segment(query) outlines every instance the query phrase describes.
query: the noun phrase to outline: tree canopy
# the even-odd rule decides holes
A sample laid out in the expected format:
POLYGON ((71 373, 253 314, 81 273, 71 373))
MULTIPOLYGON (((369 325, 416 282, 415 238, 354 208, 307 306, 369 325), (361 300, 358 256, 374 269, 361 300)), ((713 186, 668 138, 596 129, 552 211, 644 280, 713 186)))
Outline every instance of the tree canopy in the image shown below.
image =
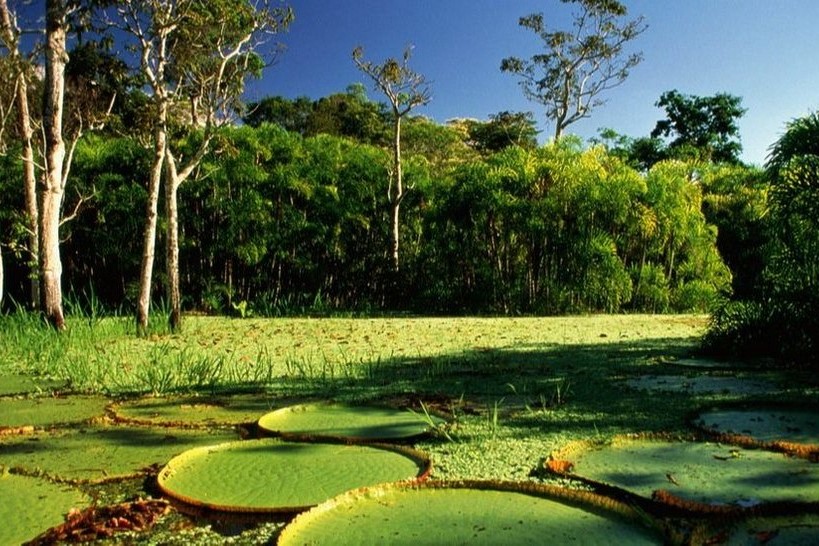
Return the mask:
POLYGON ((651 133, 652 138, 664 137, 671 139, 667 146, 674 155, 690 155, 715 162, 738 163, 742 148, 739 138, 739 128, 737 122, 746 111, 741 105, 741 98, 727 93, 719 93, 712 96, 685 95, 674 89, 662 94, 655 106, 665 109, 666 117, 658 121, 651 133))
POLYGON ((532 55, 528 60, 517 57, 507 57, 501 61, 501 70, 516 75, 526 97, 546 107, 546 117, 554 123, 554 136, 557 140, 569 125, 589 116, 594 109, 604 104, 603 94, 626 80, 631 70, 642 61, 642 53, 626 53, 625 46, 647 29, 642 16, 629 20, 624 20, 628 13, 625 5, 615 0, 560 0, 566 4, 576 5, 579 9, 573 16, 573 28, 569 30, 549 30, 543 13, 536 13, 520 18, 518 25, 535 33, 543 43, 545 52, 532 55))

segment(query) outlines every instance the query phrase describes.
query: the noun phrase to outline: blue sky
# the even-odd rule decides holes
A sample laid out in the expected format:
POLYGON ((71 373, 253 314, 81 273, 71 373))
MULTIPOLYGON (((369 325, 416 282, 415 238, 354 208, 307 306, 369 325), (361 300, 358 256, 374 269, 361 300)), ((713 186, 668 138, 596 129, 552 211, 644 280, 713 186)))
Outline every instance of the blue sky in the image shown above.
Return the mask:
MULTIPOLYGON (((541 47, 535 35, 517 25, 519 16, 542 11, 550 28, 569 28, 571 8, 556 0, 289 0, 297 17, 290 30, 280 37, 288 49, 262 79, 250 84, 247 98, 252 101, 270 95, 321 97, 344 90, 351 82, 368 83, 350 60, 353 47, 363 45, 366 58, 376 61, 400 55, 407 43, 415 46, 411 65, 432 81, 433 101, 419 112, 441 122, 458 117, 485 118, 501 110, 533 111, 545 136, 552 133, 541 106, 526 100, 512 75, 499 72, 500 60, 507 56, 529 57, 541 47)), ((624 0, 631 16, 644 15, 649 27, 634 43, 633 49, 643 51, 644 59, 622 86, 608 93, 609 104, 593 112, 592 117, 573 125, 567 130, 588 139, 605 126, 631 136, 646 136, 664 112, 653 105, 664 91, 676 89, 685 94, 706 95, 725 92, 740 96, 747 112, 740 122, 744 161, 762 165, 769 147, 782 132, 786 121, 819 109, 819 54, 816 50, 819 3, 815 0, 624 0)), ((370 97, 382 100, 374 90, 370 97)))

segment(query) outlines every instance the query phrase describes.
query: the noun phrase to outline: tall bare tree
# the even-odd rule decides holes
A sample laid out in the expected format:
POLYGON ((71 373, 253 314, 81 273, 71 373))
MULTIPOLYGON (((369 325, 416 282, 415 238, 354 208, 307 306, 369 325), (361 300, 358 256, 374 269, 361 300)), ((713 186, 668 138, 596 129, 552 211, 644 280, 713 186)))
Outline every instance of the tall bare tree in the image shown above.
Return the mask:
POLYGON ((642 59, 642 53, 625 54, 625 45, 639 36, 647 27, 642 16, 632 20, 623 20, 627 15, 627 7, 617 0, 559 0, 565 4, 577 5, 579 9, 573 16, 573 29, 564 31, 547 29, 542 12, 519 18, 519 25, 534 32, 544 42, 545 52, 533 55, 528 61, 514 56, 502 59, 501 70, 517 75, 525 97, 545 106, 547 118, 554 122, 554 136, 557 140, 569 125, 590 116, 592 110, 604 104, 603 93, 623 83, 631 71, 642 59))
POLYGON ((170 307, 169 325, 173 331, 181 329, 181 295, 179 282, 178 187, 191 178, 207 152, 219 126, 230 120, 238 105, 247 76, 260 73, 265 63, 265 52, 272 56, 279 50, 275 43, 270 51, 264 49, 271 37, 286 28, 292 19, 292 11, 287 7, 245 0, 215 0, 208 2, 193 0, 124 0, 117 5, 119 20, 110 22, 135 39, 141 60, 140 69, 152 91, 154 160, 149 177, 139 295, 136 320, 138 332, 144 333, 148 325, 152 272, 155 253, 156 221, 161 178, 165 174, 165 196, 168 294, 170 307), (200 131, 201 136, 195 150, 186 156, 169 137, 173 126, 187 132, 200 131), (181 125, 171 114, 173 107, 188 103, 189 118, 181 125))
POLYGON ((39 284, 37 270, 39 251, 38 209, 36 190, 36 178, 33 137, 33 127, 29 105, 28 90, 28 75, 27 64, 21 54, 19 46, 20 30, 17 25, 16 14, 10 10, 6 0, 0 0, 0 38, 8 56, 8 65, 11 71, 9 80, 13 83, 13 108, 16 112, 16 126, 18 137, 22 145, 23 178, 28 242, 29 262, 32 266, 31 279, 31 303, 33 307, 39 306, 39 284))
POLYGON ((385 94, 390 102, 393 126, 392 153, 392 165, 387 193, 390 208, 391 228, 390 250, 391 264, 394 271, 399 272, 399 247, 400 207, 407 194, 408 188, 404 187, 402 168, 401 145, 401 120, 415 108, 430 103, 431 93, 425 77, 408 67, 412 51, 412 45, 406 48, 401 59, 389 58, 379 64, 364 60, 364 49, 359 46, 354 49, 352 54, 353 60, 357 67, 372 80, 376 88, 385 94))
POLYGON ((62 266, 60 255, 59 232, 62 204, 70 159, 66 160, 66 146, 63 136, 63 120, 65 85, 65 70, 68 60, 66 44, 68 28, 69 7, 65 0, 46 0, 46 37, 43 112, 44 158, 44 173, 39 195, 39 252, 40 308, 49 322, 57 329, 63 329, 65 325, 62 302, 62 288, 61 284, 62 266))

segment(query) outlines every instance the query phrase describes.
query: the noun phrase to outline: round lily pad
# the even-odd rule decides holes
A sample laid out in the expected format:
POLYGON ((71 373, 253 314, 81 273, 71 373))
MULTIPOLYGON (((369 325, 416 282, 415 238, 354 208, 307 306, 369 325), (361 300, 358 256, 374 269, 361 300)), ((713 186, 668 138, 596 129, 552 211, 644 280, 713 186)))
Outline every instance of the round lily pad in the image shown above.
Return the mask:
POLYGON ((752 364, 745 362, 715 360, 706 358, 684 358, 682 359, 669 361, 671 364, 688 368, 709 369, 746 369, 755 367, 752 364))
POLYGON ((418 545, 423 544, 568 544, 656 544, 661 540, 652 531, 617 514, 579 507, 543 494, 496 489, 485 483, 472 485, 398 487, 388 485, 345 493, 298 516, 280 535, 278 544, 282 546, 308 544, 356 545, 364 544, 418 545))
POLYGON ((656 392, 672 392, 702 394, 715 393, 738 394, 762 394, 777 390, 776 386, 769 382, 756 379, 702 375, 692 377, 677 375, 643 375, 625 381, 626 385, 637 390, 644 390, 656 392))
POLYGON ((431 426, 445 422, 444 420, 434 416, 396 409, 338 404, 308 404, 287 407, 267 414, 260 418, 258 424, 262 430, 284 436, 352 439, 357 440, 392 440, 417 436, 428 432, 431 426))
POLYGON ((0 429, 9 428, 29 427, 42 428, 59 425, 81 423, 103 415, 107 400, 100 397, 88 397, 73 396, 65 398, 45 397, 5 399, 0 400, 0 429))
POLYGON ((192 449, 173 459, 163 468, 158 477, 159 488, 170 497, 199 508, 231 512, 270 513, 300 511, 350 489, 387 482, 425 478, 429 470, 429 461, 416 452, 394 448, 335 444, 289 443, 274 438, 248 441, 231 442, 219 445, 192 449))
POLYGON ((62 523, 64 515, 74 508, 80 509, 88 504, 88 499, 77 490, 41 479, 11 474, 4 471, 0 475, 0 523, 0 544, 20 544, 32 539, 50 527, 62 523))
POLYGON ((103 482, 143 474, 153 466, 157 467, 163 465, 173 457, 191 448, 236 439, 237 435, 231 431, 217 431, 179 430, 164 428, 104 427, 93 427, 80 431, 67 431, 59 433, 42 433, 0 440, 0 464, 28 474, 44 474, 55 479, 79 482, 103 482))
POLYGON ((261 416, 273 409, 275 403, 269 398, 262 395, 241 394, 243 395, 204 397, 147 397, 113 404, 110 408, 119 421, 137 424, 146 424, 170 426, 195 426, 234 425, 254 422, 261 416))
POLYGON ((63 388, 68 384, 64 381, 60 381, 19 374, 11 375, 0 375, 0 396, 5 396, 17 394, 49 392, 63 388))
POLYGON ((781 454, 758 449, 747 449, 719 443, 618 439, 608 446, 590 448, 573 456, 574 474, 594 481, 616 486, 646 497, 661 489, 678 498, 707 505, 718 504, 730 504, 740 507, 750 507, 769 502, 784 501, 799 503, 816 503, 819 498, 819 466, 802 459, 791 458, 781 454))
POLYGON ((768 442, 780 440, 805 444, 819 444, 819 413, 814 409, 805 409, 749 408, 747 409, 717 409, 703 412, 694 420, 696 425, 709 431, 721 434, 737 434, 744 435, 763 442, 768 442))

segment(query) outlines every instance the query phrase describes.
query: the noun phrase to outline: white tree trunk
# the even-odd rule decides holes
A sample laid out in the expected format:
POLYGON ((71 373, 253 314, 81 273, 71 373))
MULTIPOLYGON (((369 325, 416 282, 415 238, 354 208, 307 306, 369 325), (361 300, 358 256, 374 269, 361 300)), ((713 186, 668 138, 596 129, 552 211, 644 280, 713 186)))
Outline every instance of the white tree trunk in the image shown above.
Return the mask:
POLYGON ((45 137, 45 156, 46 170, 40 194, 39 224, 39 262, 41 310, 49 322, 57 329, 63 329, 65 325, 62 304, 61 278, 62 270, 59 243, 60 214, 64 191, 64 165, 66 150, 62 135, 62 125, 64 94, 64 73, 68 57, 66 49, 66 6, 62 0, 46 0, 46 45, 43 114, 43 129, 45 137))
POLYGON ((167 230, 166 235, 167 254, 166 261, 169 304, 170 306, 169 327, 172 332, 180 332, 182 327, 181 304, 181 294, 179 282, 179 249, 177 192, 179 181, 175 163, 172 156, 168 155, 166 159, 166 174, 165 199, 167 230))
POLYGON ((143 249, 140 273, 139 295, 137 305, 136 323, 138 334, 143 335, 147 334, 151 297, 152 275, 155 256, 156 236, 159 192, 167 137, 164 127, 165 108, 162 102, 160 115, 162 122, 158 124, 155 132, 154 153, 154 159, 148 183, 148 199, 146 204, 145 223, 143 234, 143 249))
POLYGON ((392 167, 394 175, 394 195, 391 191, 390 199, 391 215, 391 249, 392 268, 395 273, 399 272, 400 262, 399 258, 400 230, 400 206, 405 196, 404 192, 403 183, 401 152, 400 142, 401 132, 401 117, 397 110, 394 113, 393 163, 392 167))

